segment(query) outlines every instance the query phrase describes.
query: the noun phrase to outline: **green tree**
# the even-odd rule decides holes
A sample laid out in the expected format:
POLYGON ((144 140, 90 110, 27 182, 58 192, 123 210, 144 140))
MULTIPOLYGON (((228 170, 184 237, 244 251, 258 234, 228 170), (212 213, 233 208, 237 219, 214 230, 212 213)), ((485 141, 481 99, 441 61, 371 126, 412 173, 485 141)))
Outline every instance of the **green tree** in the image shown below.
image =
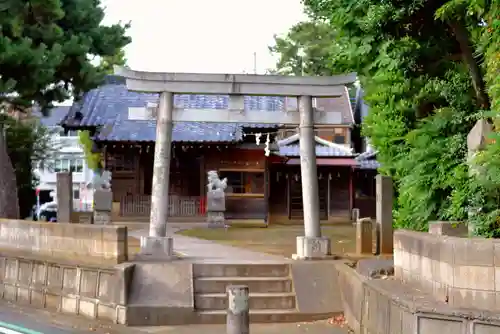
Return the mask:
MULTIPOLYGON (((331 67, 332 71, 357 71, 365 91, 365 98, 370 107, 370 113, 362 130, 378 150, 378 158, 382 164, 381 172, 394 177, 398 192, 395 208, 396 225, 416 229, 425 229, 429 220, 446 219, 463 221, 469 219, 469 209, 477 199, 481 198, 479 205, 490 212, 498 205, 498 197, 483 195, 486 189, 468 174, 466 137, 474 123, 492 106, 498 106, 498 54, 500 29, 498 29, 498 5, 488 1, 472 0, 432 1, 426 0, 380 1, 370 0, 303 0, 313 18, 329 23, 331 30, 336 32, 335 51, 325 65, 331 67)), ((482 226, 488 227, 479 233, 491 236, 493 215, 482 215, 482 226)))
POLYGON ((98 171, 102 169, 102 154, 96 151, 94 148, 95 145, 92 139, 89 131, 79 131, 79 141, 82 147, 84 152, 87 165, 93 172, 98 171))
MULTIPOLYGON (((15 118, 4 115, 0 115, 0 122, 4 128, 7 145, 6 150, 9 158, 12 162, 15 172, 15 176, 17 197, 20 201, 19 210, 19 214, 22 218, 28 216, 36 200, 34 189, 38 185, 38 180, 36 176, 33 172, 33 168, 40 164, 48 164, 54 154, 56 149, 53 145, 50 138, 52 134, 48 129, 40 125, 35 121, 26 121, 20 122, 15 118)), ((7 200, 12 200, 12 192, 7 200)))
POLYGON ((109 56, 104 56, 100 59, 99 68, 103 73, 109 74, 113 74, 114 72, 114 67, 115 65, 120 66, 126 66, 127 60, 125 56, 125 52, 124 49, 120 49, 115 55, 109 56))
POLYGON ((292 27, 288 33, 283 36, 274 35, 274 45, 269 46, 269 51, 278 57, 275 73, 287 75, 332 75, 330 63, 332 56, 336 51, 335 38, 336 40, 336 34, 329 24, 318 20, 312 20, 298 23, 292 27))
MULTIPOLYGON (((0 37, 0 101, 22 112, 36 103, 46 114, 54 101, 63 101, 73 95, 77 100, 84 92, 97 86, 102 80, 105 74, 104 70, 98 66, 94 66, 90 60, 94 57, 111 57, 117 54, 130 42, 130 38, 125 35, 128 25, 118 24, 107 26, 101 24, 105 13, 98 0, 33 0, 29 1, 5 1, 0 7, 0 19, 2 30, 0 37)), ((0 127, 1 138, 0 143, 0 217, 18 218, 18 202, 11 198, 16 186, 14 170, 6 152, 6 142, 0 127)))

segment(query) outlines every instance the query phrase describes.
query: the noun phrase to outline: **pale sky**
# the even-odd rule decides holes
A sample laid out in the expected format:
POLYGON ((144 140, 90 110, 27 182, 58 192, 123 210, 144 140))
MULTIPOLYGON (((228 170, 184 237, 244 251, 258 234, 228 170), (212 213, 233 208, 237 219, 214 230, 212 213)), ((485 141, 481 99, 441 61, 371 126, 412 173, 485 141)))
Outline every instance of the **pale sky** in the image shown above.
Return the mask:
POLYGON ((286 33, 291 26, 305 18, 300 0, 102 0, 103 4, 106 8, 105 24, 131 21, 131 27, 128 34, 132 37, 132 42, 126 49, 128 64, 132 69, 150 71, 224 73, 254 73, 254 51, 257 55, 257 72, 262 73, 275 65, 275 61, 266 48, 273 42, 273 35, 286 33))

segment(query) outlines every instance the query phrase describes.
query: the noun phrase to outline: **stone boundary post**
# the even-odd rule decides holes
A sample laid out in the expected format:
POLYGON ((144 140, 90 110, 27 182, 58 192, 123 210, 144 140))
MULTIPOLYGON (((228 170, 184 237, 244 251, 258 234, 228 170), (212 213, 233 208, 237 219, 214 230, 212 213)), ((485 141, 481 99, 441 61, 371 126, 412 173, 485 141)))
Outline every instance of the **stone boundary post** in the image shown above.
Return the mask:
POLYGON ((228 300, 228 307, 226 321, 226 334, 249 334, 249 290, 248 286, 238 285, 230 285, 226 289, 228 300))

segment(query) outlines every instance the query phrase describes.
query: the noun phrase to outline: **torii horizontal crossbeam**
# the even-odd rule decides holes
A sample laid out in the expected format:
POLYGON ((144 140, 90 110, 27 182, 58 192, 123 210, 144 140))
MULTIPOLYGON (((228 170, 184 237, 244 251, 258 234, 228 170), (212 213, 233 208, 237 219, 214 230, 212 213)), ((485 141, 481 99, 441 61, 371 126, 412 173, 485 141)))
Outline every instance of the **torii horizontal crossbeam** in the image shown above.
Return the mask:
POLYGON ((128 89, 133 91, 148 92, 162 92, 167 91, 176 94, 222 94, 276 96, 301 96, 324 97, 338 97, 344 93, 345 85, 353 83, 356 79, 356 74, 352 74, 327 77, 293 76, 263 75, 237 74, 215 74, 193 73, 164 73, 137 71, 122 67, 115 67, 115 74, 125 77, 128 89))

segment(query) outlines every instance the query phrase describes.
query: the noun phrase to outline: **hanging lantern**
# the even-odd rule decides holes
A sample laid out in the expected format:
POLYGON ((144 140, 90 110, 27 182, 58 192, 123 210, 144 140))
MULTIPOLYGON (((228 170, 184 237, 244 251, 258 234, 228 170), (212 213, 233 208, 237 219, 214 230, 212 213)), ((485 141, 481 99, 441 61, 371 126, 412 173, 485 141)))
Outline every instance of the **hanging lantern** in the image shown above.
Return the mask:
POLYGON ((321 173, 319 175, 319 180, 322 180, 323 177, 321 173))

